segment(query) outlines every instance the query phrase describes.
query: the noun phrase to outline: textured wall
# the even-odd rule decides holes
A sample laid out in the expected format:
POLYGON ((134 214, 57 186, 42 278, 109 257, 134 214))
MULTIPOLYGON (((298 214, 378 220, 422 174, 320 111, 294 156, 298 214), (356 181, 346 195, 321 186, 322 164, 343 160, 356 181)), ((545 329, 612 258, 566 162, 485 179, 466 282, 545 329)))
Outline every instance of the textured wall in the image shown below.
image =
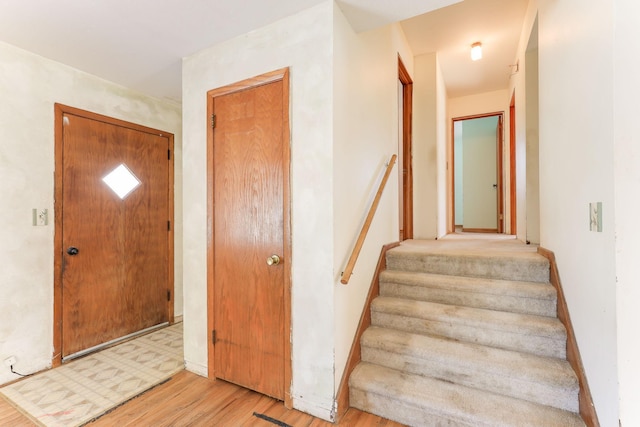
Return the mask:
POLYGON ((334 8, 334 131, 333 152, 334 186, 333 186, 335 311, 335 379, 337 388, 341 379, 382 245, 399 240, 399 216, 398 179, 401 166, 397 162, 392 170, 354 271, 347 286, 340 284, 340 274, 344 269, 392 154, 398 153, 398 54, 402 57, 408 72, 413 75, 413 57, 399 25, 392 25, 356 35, 338 8, 334 8))
POLYGON ((438 205, 438 111, 439 107, 438 94, 438 74, 437 57, 435 53, 422 55, 414 57, 414 66, 415 74, 414 78, 413 143, 414 226, 414 239, 433 239, 437 237, 438 228, 437 223, 438 205))
POLYGON ((640 265, 637 261, 640 250, 640 228, 638 224, 637 213, 640 209, 640 200, 635 195, 640 187, 640 123, 637 119, 637 110, 635 106, 640 95, 640 82, 635 73, 629 73, 628 69, 636 69, 640 64, 639 57, 628 52, 640 52, 640 26, 637 21, 640 16, 640 3, 634 0, 621 0, 616 2, 615 22, 617 43, 614 47, 614 65, 617 79, 614 84, 614 120, 615 152, 614 156, 616 197, 615 213, 616 231, 617 326, 618 354, 619 407, 620 425, 626 427, 640 425, 640 406, 637 401, 640 394, 640 343, 638 336, 640 293, 640 265))
MULTIPOLYGON (((144 96, 98 78, 0 42, 0 153, 0 258, 3 264, 0 278, 0 361, 11 355, 17 356, 16 370, 28 373, 48 368, 51 363, 53 343, 53 286, 54 108, 56 102, 175 133, 176 175, 180 174, 181 122, 180 106, 144 96), (49 210, 49 226, 32 227, 32 208, 45 208, 49 210)), ((176 315, 182 314, 181 293, 181 276, 176 277, 176 315)), ((0 384, 18 378, 0 363, 0 384)), ((176 273, 181 271, 180 243, 176 247, 176 273)), ((176 223, 181 222, 179 200, 176 204, 176 223)), ((177 226, 176 241, 182 240, 177 226)), ((181 198, 178 190, 176 199, 181 198)))
MULTIPOLYGON (((614 2, 610 0, 588 3, 577 0, 565 0, 561 2, 539 1, 539 21, 540 164, 540 244, 555 252, 566 298, 577 340, 601 426, 618 426, 618 383, 617 366, 615 209, 614 124, 614 86, 613 47, 616 43, 614 32, 614 2), (589 230, 589 206, 590 202, 602 202, 603 231, 599 233, 589 230)), ((628 75, 629 69, 620 69, 620 76, 628 75)))
POLYGON ((292 341, 293 375, 292 395, 295 407, 323 418, 329 418, 333 407, 334 381, 333 272, 332 125, 332 38, 333 2, 326 3, 202 51, 185 59, 183 68, 184 178, 184 212, 185 356, 188 370, 207 375, 207 270, 206 259, 207 247, 206 140, 206 94, 209 90, 284 67, 290 67, 291 186, 292 240, 292 341))

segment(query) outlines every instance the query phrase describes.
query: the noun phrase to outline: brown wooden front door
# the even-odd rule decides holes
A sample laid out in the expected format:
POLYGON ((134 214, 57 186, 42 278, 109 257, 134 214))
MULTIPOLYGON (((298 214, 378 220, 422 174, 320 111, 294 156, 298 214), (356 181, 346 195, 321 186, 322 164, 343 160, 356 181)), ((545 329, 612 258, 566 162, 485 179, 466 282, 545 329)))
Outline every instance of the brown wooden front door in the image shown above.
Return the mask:
POLYGON ((61 196, 56 226, 61 274, 61 298, 55 301, 61 304, 61 353, 63 358, 76 353, 171 320, 172 312, 172 235, 169 222, 172 218, 172 195, 170 191, 172 136, 158 131, 57 105, 57 118, 61 123, 61 144, 58 148, 57 196, 61 196), (115 171, 124 173, 134 186, 128 194, 118 193, 111 187, 114 179, 121 184, 127 180, 109 175, 115 171))
POLYGON ((213 274, 210 284, 210 324, 212 328, 212 347, 210 351, 210 375, 223 379, 282 400, 285 396, 288 347, 286 331, 288 322, 288 279, 290 264, 288 244, 288 85, 287 71, 210 92, 210 110, 215 116, 215 126, 210 133, 210 193, 213 197, 210 213, 213 235, 209 267, 213 274))

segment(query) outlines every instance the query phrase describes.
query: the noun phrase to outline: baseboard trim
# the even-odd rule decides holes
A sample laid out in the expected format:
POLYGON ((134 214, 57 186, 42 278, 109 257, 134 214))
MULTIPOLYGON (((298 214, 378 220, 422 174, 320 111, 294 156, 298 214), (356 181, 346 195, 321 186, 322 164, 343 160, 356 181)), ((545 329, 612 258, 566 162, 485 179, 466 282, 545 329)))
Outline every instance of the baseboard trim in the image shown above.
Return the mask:
POLYGON ((499 229, 495 228, 466 228, 462 227, 462 232, 477 233, 497 233, 499 229))
POLYGON ((208 367, 209 366, 198 363, 189 361, 190 360, 185 360, 185 368, 186 370, 196 374, 205 378, 208 378, 208 367))
POLYGON ((336 423, 338 423, 350 407, 349 398, 349 391, 348 380, 353 370, 361 360, 361 353, 360 340, 363 333, 371 325, 371 311, 370 309, 372 301, 379 295, 379 278, 380 272, 386 268, 386 252, 391 249, 400 245, 400 241, 383 246, 382 248, 366 301, 364 305, 359 323, 351 348, 345 369, 342 376, 338 390, 337 397, 337 404, 336 423))
POLYGON ((588 427, 600 427, 587 380, 570 317, 563 291, 555 256, 553 252, 539 246, 538 253, 548 259, 550 263, 550 282, 556 288, 558 296, 557 303, 557 314, 559 319, 565 326, 567 333, 567 359, 577 375, 580 388, 579 397, 579 403, 580 415, 588 427))

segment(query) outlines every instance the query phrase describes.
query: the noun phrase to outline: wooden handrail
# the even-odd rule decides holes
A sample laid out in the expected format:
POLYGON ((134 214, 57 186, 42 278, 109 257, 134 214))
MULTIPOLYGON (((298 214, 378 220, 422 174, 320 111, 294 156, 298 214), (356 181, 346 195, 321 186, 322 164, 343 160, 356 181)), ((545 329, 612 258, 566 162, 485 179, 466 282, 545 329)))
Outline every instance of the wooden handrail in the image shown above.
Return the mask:
POLYGON ((393 154, 387 166, 386 172, 381 182, 360 233, 341 279, 342 284, 348 284, 350 277, 352 274, 358 257, 371 224, 383 191, 392 169, 397 159, 397 155, 393 154))

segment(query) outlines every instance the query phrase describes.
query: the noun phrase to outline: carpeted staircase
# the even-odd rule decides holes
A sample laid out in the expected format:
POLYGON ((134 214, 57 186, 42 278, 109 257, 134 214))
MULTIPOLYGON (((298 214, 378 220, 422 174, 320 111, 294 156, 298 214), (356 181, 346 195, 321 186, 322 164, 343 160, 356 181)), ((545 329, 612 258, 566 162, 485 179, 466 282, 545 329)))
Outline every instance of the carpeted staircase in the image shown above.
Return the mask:
POLYGON ((556 290, 549 282, 549 262, 523 244, 524 249, 512 241, 507 244, 496 242, 465 244, 445 243, 440 251, 435 243, 426 249, 416 244, 402 245, 387 252, 387 269, 380 275, 380 294, 371 305, 371 325, 361 337, 362 360, 350 376, 350 406, 411 426, 585 426, 579 415, 578 379, 566 359, 566 330, 556 316, 556 290))

